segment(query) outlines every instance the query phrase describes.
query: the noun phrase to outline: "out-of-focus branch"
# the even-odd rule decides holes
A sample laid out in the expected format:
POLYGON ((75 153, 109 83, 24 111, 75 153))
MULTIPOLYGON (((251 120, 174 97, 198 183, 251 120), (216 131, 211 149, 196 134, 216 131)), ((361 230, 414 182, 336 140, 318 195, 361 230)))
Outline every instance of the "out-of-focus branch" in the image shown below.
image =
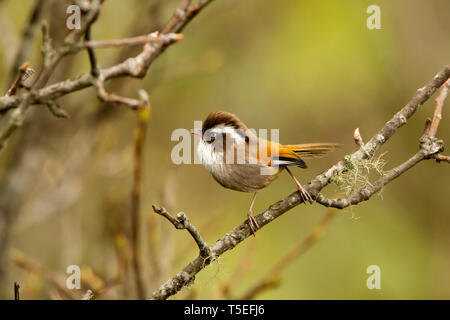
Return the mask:
POLYGON ((20 300, 20 286, 18 282, 14 282, 14 300, 20 300))
POLYGON ((192 225, 184 212, 178 213, 176 219, 164 208, 156 205, 152 205, 154 212, 164 217, 177 229, 186 229, 190 234, 196 243, 198 247, 200 252, 199 256, 204 259, 204 263, 209 263, 216 258, 211 250, 211 249, 203 239, 200 234, 197 230, 194 225, 192 225))
POLYGON ((9 89, 7 93, 7 96, 13 96, 16 92, 17 90, 20 86, 23 80, 34 72, 33 70, 29 68, 29 63, 25 61, 18 69, 18 73, 16 77, 16 78, 9 89))
MULTIPOLYGON (((311 181, 304 187, 316 201, 326 206, 330 206, 326 198, 319 192, 325 187, 331 183, 333 177, 345 170, 347 162, 370 158, 389 138, 397 132, 417 110, 421 106, 428 100, 431 95, 450 78, 450 66, 445 66, 426 86, 418 90, 411 100, 385 124, 385 126, 362 147, 321 174, 311 181)), ((153 299, 166 299, 175 294, 182 288, 193 281, 196 274, 206 267, 207 263, 199 255, 153 293, 153 299)), ((274 204, 255 217, 257 223, 261 228, 291 209, 297 206, 303 202, 299 192, 295 192, 274 204)), ((217 257, 232 249, 251 235, 249 224, 245 221, 216 242, 211 248, 212 255, 217 257)), ((403 164, 405 171, 423 159, 439 151, 442 146, 442 141, 429 137, 425 141, 421 141, 421 150, 409 160, 403 164)), ((398 167, 382 178, 391 181, 398 176, 398 167)), ((365 192, 361 192, 362 201, 367 199, 365 192)), ((380 184, 385 184, 383 179, 380 184)), ((377 186, 378 191, 382 186, 377 186)))
POLYGON ((23 269, 27 271, 42 277, 50 283, 65 297, 72 300, 77 298, 65 285, 65 281, 60 277, 56 274, 35 261, 25 257, 23 253, 17 250, 13 250, 11 253, 11 258, 14 263, 23 269))
MULTIPOLYGON (((91 75, 94 77, 98 77, 99 73, 96 56, 94 51, 92 47, 86 47, 88 54, 91 67, 91 75)), ((85 41, 90 41, 91 39, 91 27, 89 27, 86 32, 84 37, 85 41)))
POLYGON ((173 41, 178 41, 183 39, 183 35, 178 33, 160 34, 158 32, 154 32, 147 35, 143 35, 134 37, 121 39, 107 40, 87 41, 79 46, 77 49, 90 48, 105 48, 125 46, 131 46, 142 45, 150 43, 167 43, 173 41))
POLYGON ((151 108, 148 96, 146 92, 142 90, 140 93, 143 100, 144 104, 138 108, 138 121, 134 144, 134 164, 133 185, 131 197, 131 220, 132 232, 131 241, 133 254, 132 261, 136 281, 136 285, 139 299, 145 299, 145 292, 141 267, 140 254, 140 227, 142 224, 141 220, 140 207, 143 167, 143 153, 146 133, 151 110, 151 108))
POLYGON ((324 216, 308 236, 288 251, 258 282, 239 298, 241 300, 249 300, 254 298, 255 296, 268 289, 278 286, 280 281, 280 276, 283 270, 287 267, 292 264, 292 262, 298 258, 309 249, 323 236, 325 229, 336 215, 338 211, 335 209, 329 209, 324 216))
POLYGON ((35 81, 31 86, 30 91, 23 95, 16 109, 11 115, 9 120, 4 126, 0 132, 0 150, 3 148, 6 142, 16 129, 21 126, 25 118, 26 113, 31 105, 37 103, 42 103, 47 104, 50 99, 41 100, 38 102, 35 95, 36 90, 40 89, 46 85, 50 77, 63 57, 70 53, 71 49, 97 19, 103 0, 93 0, 91 4, 88 12, 82 21, 80 30, 76 29, 69 33, 64 40, 64 44, 60 49, 55 49, 52 44, 52 40, 50 37, 48 27, 46 23, 42 24, 43 43, 41 49, 43 57, 43 65, 41 70, 35 81))
POLYGON ((142 97, 146 95, 144 90, 139 91, 139 95, 141 96, 141 100, 134 99, 120 96, 116 94, 107 92, 102 81, 98 79, 94 79, 94 86, 96 87, 98 96, 101 101, 106 102, 121 104, 131 107, 133 109, 146 108, 147 101, 142 97))
POLYGON ((15 76, 16 71, 20 66, 23 61, 27 60, 27 55, 31 50, 36 31, 39 24, 39 21, 46 5, 46 0, 35 0, 34 5, 32 9, 26 25, 23 31, 20 46, 17 51, 15 55, 13 63, 10 70, 8 83, 12 82, 15 76))
MULTIPOLYGON (((144 77, 153 61, 169 46, 182 37, 165 34, 179 33, 193 18, 213 0, 201 0, 195 6, 190 6, 190 2, 184 1, 165 27, 158 41, 148 43, 140 54, 111 67, 99 70, 98 77, 92 75, 90 71, 75 78, 64 80, 44 87, 61 59, 65 56, 79 50, 80 46, 77 42, 97 19, 103 0, 94 0, 89 7, 79 30, 74 30, 65 38, 63 46, 59 50, 52 49, 51 42, 47 29, 43 29, 44 39, 42 48, 44 59, 43 67, 39 76, 28 94, 21 96, 8 96, 0 97, 0 112, 4 112, 14 108, 18 109, 11 115, 11 119, 0 132, 0 150, 15 130, 20 127, 25 118, 25 114, 30 106, 34 104, 47 104, 49 100, 53 100, 70 93, 95 85, 97 78, 103 82, 117 77, 133 77, 140 78, 144 77), (185 14, 178 14, 180 8, 185 14)), ((112 98, 121 103, 128 102, 113 96, 112 98)))

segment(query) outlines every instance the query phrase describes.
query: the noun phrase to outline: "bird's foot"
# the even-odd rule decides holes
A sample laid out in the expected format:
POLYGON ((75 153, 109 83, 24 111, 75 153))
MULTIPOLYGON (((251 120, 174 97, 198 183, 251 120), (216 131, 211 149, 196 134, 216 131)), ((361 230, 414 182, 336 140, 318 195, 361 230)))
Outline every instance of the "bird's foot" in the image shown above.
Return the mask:
POLYGON ((312 204, 314 201, 313 199, 306 189, 305 189, 300 185, 298 185, 298 189, 300 194, 300 196, 304 203, 306 204, 307 201, 312 204))
POLYGON ((248 222, 250 229, 252 235, 255 236, 255 232, 259 229, 259 226, 252 212, 253 211, 249 211, 248 214, 248 222))

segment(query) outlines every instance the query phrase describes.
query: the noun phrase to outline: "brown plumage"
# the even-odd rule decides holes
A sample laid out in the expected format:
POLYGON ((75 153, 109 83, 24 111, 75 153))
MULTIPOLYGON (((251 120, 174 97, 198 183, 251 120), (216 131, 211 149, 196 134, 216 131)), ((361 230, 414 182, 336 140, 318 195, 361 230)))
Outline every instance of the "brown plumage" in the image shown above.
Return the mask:
POLYGON ((226 188, 246 192, 255 192, 248 214, 250 229, 253 234, 258 227, 253 215, 252 210, 257 191, 267 186, 285 169, 295 182, 303 200, 312 202, 312 198, 293 175, 288 167, 293 165, 303 168, 308 168, 303 159, 320 157, 334 150, 339 145, 332 143, 319 143, 288 145, 284 145, 257 137, 238 117, 231 113, 220 111, 209 113, 203 124, 201 135, 202 139, 198 147, 198 151, 205 167, 209 170, 216 181, 226 188))

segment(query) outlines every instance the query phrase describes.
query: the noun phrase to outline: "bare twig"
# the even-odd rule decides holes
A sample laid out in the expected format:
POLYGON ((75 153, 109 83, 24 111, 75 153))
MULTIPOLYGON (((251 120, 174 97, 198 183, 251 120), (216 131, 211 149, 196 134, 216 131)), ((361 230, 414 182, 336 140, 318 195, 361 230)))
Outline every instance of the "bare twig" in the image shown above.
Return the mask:
POLYGON ((33 71, 29 68, 29 63, 25 61, 18 69, 19 72, 15 80, 12 84, 7 93, 7 96, 13 96, 16 92, 17 90, 20 86, 22 82, 27 76, 31 75, 33 71))
POLYGON ((20 286, 18 282, 14 282, 14 300, 20 300, 20 286))
POLYGON ((43 66, 41 71, 32 85, 29 92, 23 96, 16 110, 12 113, 10 118, 0 132, 0 150, 4 147, 5 143, 14 132, 18 128, 22 125, 26 114, 30 106, 35 103, 47 103, 50 99, 41 99, 40 102, 36 101, 35 91, 45 86, 62 58, 70 53, 72 47, 76 45, 77 42, 96 19, 100 11, 100 7, 103 1, 104 0, 93 0, 89 11, 81 24, 83 26, 78 30, 76 29, 69 33, 64 40, 64 45, 57 50, 53 48, 47 24, 43 23, 42 27, 43 41, 41 49, 43 57, 43 66))
MULTIPOLYGON (((91 73, 96 79, 99 75, 99 70, 98 68, 96 56, 94 51, 92 47, 86 46, 87 51, 88 53, 91 69, 91 73)), ((90 41, 91 37, 91 27, 90 27, 86 30, 85 37, 85 41, 90 41)))
MULTIPOLYGON (((435 100, 435 110, 432 122, 427 118, 428 130, 427 125, 425 130, 430 137, 435 137, 439 124, 442 118, 442 112, 444 104, 448 94, 448 90, 450 85, 450 79, 445 82, 445 83, 442 87, 439 96, 435 100)), ((433 157, 437 163, 444 162, 450 163, 450 157, 438 154, 433 155, 433 157)))
POLYGON ((450 156, 446 156, 438 154, 435 157, 436 161, 439 162, 445 162, 450 163, 450 156))
POLYGON ((200 253, 200 257, 205 260, 205 263, 210 263, 215 257, 211 249, 207 244, 202 238, 200 234, 195 227, 192 225, 184 212, 177 213, 177 219, 170 215, 165 208, 156 205, 152 205, 154 212, 164 217, 173 224, 176 229, 186 229, 190 234, 196 243, 199 249, 200 253))
POLYGON ((143 35, 129 38, 109 40, 87 41, 84 44, 80 45, 79 49, 84 48, 105 48, 125 46, 130 46, 141 45, 149 43, 165 43, 173 41, 178 41, 183 39, 183 35, 175 33, 164 34, 160 35, 157 31, 147 35, 143 35))
MULTIPOLYGON (((121 77, 135 77, 140 78, 144 77, 153 61, 169 46, 177 41, 180 37, 169 36, 170 34, 181 32, 186 25, 203 9, 214 0, 202 0, 188 10, 187 15, 178 15, 174 14, 172 21, 167 24, 160 36, 161 40, 146 46, 142 52, 133 58, 129 58, 118 64, 108 68, 99 71, 100 77, 103 81, 121 77), (167 39, 164 34, 168 36, 167 39)), ((0 112, 19 107, 22 105, 25 99, 27 104, 37 104, 45 102, 94 85, 95 80, 90 73, 85 73, 77 77, 61 81, 45 87, 41 86, 37 86, 30 97, 0 97, 0 112)), ((65 41, 66 45, 61 50, 64 56, 73 52, 79 50, 80 46, 75 43, 73 35, 70 40, 65 41)), ((17 127, 12 123, 4 131, 8 133, 14 131, 17 127)), ((11 134, 0 134, 0 144, 4 142, 11 134)), ((85 31, 81 30, 76 33, 78 38, 85 31)), ((92 21, 93 17, 88 15, 86 21, 92 21)), ((99 8, 96 5, 92 8, 99 8)), ((184 8, 184 4, 179 8, 184 8)), ((22 110, 19 114, 24 114, 22 110)))
MULTIPOLYGON (((361 148, 346 158, 354 161, 370 158, 400 127, 404 125, 407 121, 428 98, 441 86, 445 83, 450 76, 450 67, 446 66, 423 88, 418 90, 408 104, 395 114, 393 118, 386 123, 384 127, 361 148)), ((199 255, 185 266, 184 268, 165 283, 157 290, 153 294, 153 299, 166 299, 175 294, 184 286, 193 281, 195 275, 207 265, 199 255)), ((304 202, 297 191, 274 204, 260 214, 255 217, 258 224, 261 228, 286 212, 304 202)), ((304 186, 312 197, 320 203, 329 206, 325 197, 318 193, 326 186, 331 183, 332 178, 337 175, 345 169, 346 160, 342 160, 321 174, 304 186)), ((242 224, 236 227, 215 243, 210 249, 216 258, 225 252, 232 249, 251 235, 248 224, 245 220, 242 224)), ((435 140, 428 140, 429 146, 426 141, 420 151, 412 158, 403 164, 405 171, 430 154, 427 153, 434 151, 433 148, 439 147, 439 142, 435 140)), ((393 176, 387 180, 392 181, 398 173, 394 170, 387 174, 393 176)), ((363 191, 360 196, 365 200, 365 194, 363 191)), ((380 184, 386 184, 383 182, 389 182, 383 180, 380 184)))
POLYGON ((140 217, 140 204, 142 183, 143 161, 143 152, 146 133, 151 109, 147 93, 143 89, 140 93, 144 103, 145 104, 138 109, 138 122, 136 131, 136 135, 134 143, 134 175, 131 199, 131 214, 132 236, 131 242, 133 253, 133 259, 132 261, 135 274, 136 284, 139 299, 145 299, 145 294, 140 263, 140 250, 139 241, 141 220, 140 217))
POLYGON ((20 66, 23 61, 27 60, 27 56, 31 50, 37 27, 38 27, 41 16, 44 11, 45 5, 46 0, 36 0, 32 9, 26 25, 23 31, 20 46, 17 51, 14 58, 9 77, 10 77, 9 82, 10 84, 12 82, 15 76, 16 71, 20 66))
POLYGON ((17 250, 13 250, 11 253, 11 258, 14 263, 20 267, 32 273, 40 276, 44 278, 48 281, 62 294, 69 299, 76 299, 76 296, 66 287, 63 279, 56 274, 35 261, 25 257, 23 253, 17 250))
POLYGON ((131 107, 133 109, 146 108, 146 101, 142 100, 139 100, 120 96, 116 94, 107 92, 102 81, 98 79, 94 79, 93 82, 97 90, 97 94, 99 99, 104 102, 107 102, 121 104, 131 107))
POLYGON ((354 139, 356 144, 362 148, 363 146, 364 148, 364 143, 360 133, 359 128, 356 128, 354 132, 354 139))
POLYGON ((59 104, 55 101, 53 100, 49 100, 46 104, 49 110, 55 117, 68 119, 70 116, 65 110, 61 108, 59 104))
POLYGON ((450 85, 450 80, 447 80, 442 87, 440 93, 436 99, 435 100, 436 105, 435 110, 433 117, 433 118, 429 131, 429 136, 431 137, 435 137, 440 121, 442 118, 442 112, 445 100, 447 98, 449 85, 450 85))

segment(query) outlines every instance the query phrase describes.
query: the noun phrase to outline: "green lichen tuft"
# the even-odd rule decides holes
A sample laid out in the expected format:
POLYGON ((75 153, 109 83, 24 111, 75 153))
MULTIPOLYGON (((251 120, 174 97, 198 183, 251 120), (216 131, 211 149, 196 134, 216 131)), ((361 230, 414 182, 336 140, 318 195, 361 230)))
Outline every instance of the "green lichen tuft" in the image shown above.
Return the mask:
POLYGON ((383 159, 384 153, 379 156, 368 159, 354 160, 346 159, 346 164, 344 170, 336 176, 331 179, 331 182, 335 183, 345 195, 347 198, 351 197, 354 193, 363 188, 372 186, 371 180, 372 181, 384 175, 384 167, 387 162, 383 159))

